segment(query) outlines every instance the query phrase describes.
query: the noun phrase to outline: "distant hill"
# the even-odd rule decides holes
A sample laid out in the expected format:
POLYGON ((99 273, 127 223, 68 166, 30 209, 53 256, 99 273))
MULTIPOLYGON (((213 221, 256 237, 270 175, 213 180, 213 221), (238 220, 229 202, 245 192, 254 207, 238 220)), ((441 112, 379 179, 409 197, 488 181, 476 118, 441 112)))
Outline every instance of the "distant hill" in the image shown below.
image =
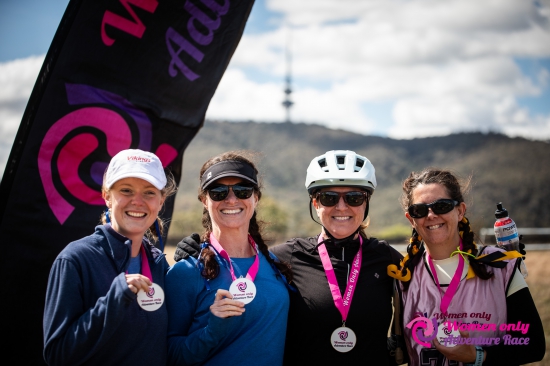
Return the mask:
POLYGON ((237 149, 247 149, 262 153, 263 157, 259 164, 266 188, 260 213, 272 223, 271 232, 276 240, 317 233, 320 229, 309 217, 308 198, 304 185, 306 170, 312 158, 332 149, 353 150, 369 159, 375 167, 378 185, 371 202, 371 232, 381 238, 402 237, 409 233, 409 225, 398 202, 401 192, 401 183, 411 171, 433 166, 450 169, 464 178, 472 177, 472 186, 468 199, 468 215, 476 230, 482 227, 492 227, 497 202, 502 201, 521 231, 521 227, 550 227, 550 143, 509 137, 493 133, 463 133, 446 136, 403 140, 361 135, 341 130, 332 130, 318 125, 244 122, 238 123, 207 121, 186 150, 181 181, 170 236, 171 242, 192 231, 200 231, 201 206, 196 199, 199 169, 208 158, 222 152, 237 149))

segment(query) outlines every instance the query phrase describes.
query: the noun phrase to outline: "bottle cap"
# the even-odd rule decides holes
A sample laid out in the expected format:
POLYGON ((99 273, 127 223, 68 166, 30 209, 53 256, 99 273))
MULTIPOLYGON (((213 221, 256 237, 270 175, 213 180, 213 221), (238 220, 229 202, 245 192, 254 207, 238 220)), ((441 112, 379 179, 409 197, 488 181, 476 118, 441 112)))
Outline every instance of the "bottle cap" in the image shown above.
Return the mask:
POLYGON ((502 202, 499 202, 497 205, 497 209, 495 212, 495 216, 497 219, 500 218, 508 217, 508 211, 504 208, 502 206, 502 202))

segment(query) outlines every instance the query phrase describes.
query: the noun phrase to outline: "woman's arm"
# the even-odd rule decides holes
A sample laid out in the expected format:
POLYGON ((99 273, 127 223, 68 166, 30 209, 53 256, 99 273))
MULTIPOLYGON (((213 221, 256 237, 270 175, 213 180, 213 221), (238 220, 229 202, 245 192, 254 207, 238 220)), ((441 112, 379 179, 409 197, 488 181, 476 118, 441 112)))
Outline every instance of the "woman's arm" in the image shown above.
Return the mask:
POLYGON ((507 307, 507 318, 508 324, 517 324, 520 320, 522 324, 529 324, 528 332, 523 335, 520 331, 508 333, 514 338, 529 338, 529 343, 525 345, 505 345, 502 343, 496 346, 486 347, 486 358, 483 364, 485 365, 524 364, 539 361, 544 357, 546 345, 544 332, 542 322, 532 297, 528 288, 524 288, 507 297, 506 303, 507 307))
POLYGON ((69 259, 58 258, 54 263, 51 270, 48 283, 43 323, 44 329, 44 358, 49 365, 76 365, 84 363, 100 350, 105 342, 111 341, 111 336, 120 324, 125 310, 132 302, 136 301, 136 296, 128 287, 124 273, 115 277, 106 295, 97 299, 95 305, 91 308, 86 308, 83 292, 87 290, 83 288, 79 271, 69 259))

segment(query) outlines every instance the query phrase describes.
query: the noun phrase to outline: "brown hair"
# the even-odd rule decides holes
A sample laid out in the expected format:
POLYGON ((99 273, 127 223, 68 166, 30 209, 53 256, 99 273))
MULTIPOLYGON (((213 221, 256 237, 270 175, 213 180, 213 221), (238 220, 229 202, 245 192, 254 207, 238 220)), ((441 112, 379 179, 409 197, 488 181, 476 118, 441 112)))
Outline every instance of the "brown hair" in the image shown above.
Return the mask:
MULTIPOLYGON (((173 174, 169 171, 165 171, 166 176, 167 180, 166 186, 161 190, 161 196, 165 199, 173 195, 177 192, 177 185, 174 178, 173 174)), ((145 237, 153 244, 159 240, 157 232, 155 226, 154 222, 147 230, 145 233, 145 237)), ((158 224, 161 236, 164 235, 165 227, 165 223, 160 217, 156 217, 156 221, 158 224)), ((100 219, 101 223, 105 225, 107 222, 106 213, 102 212, 100 219)), ((105 187, 105 183, 103 183, 102 188, 102 193, 107 193, 110 191, 105 187)), ((105 182, 106 171, 105 170, 103 182, 105 182)))
MULTIPOLYGON (((469 191, 471 176, 462 185, 460 179, 450 171, 431 167, 428 167, 419 172, 411 172, 409 176, 403 183, 402 188, 403 192, 400 201, 403 209, 407 211, 408 207, 413 204, 413 192, 420 184, 439 184, 445 188, 450 198, 459 202, 464 202, 463 192, 469 191)), ((424 251, 421 245, 421 238, 414 228, 407 250, 407 254, 401 263, 400 278, 404 283, 405 290, 407 288, 414 269, 420 260, 424 251)), ((474 239, 474 234, 471 229, 468 219, 465 216, 458 224, 459 233, 462 238, 463 250, 477 256, 477 249, 474 239)), ((469 263, 475 274, 482 279, 486 280, 492 277, 493 273, 487 271, 486 266, 471 259, 469 263)))
MULTIPOLYGON (((292 272, 289 265, 285 262, 274 261, 269 252, 268 247, 262 236, 262 232, 265 225, 263 221, 257 219, 256 211, 250 219, 249 228, 249 233, 256 243, 260 251, 272 266, 273 264, 286 278, 288 282, 292 282, 292 272)), ((254 153, 247 151, 229 151, 216 156, 210 159, 204 163, 199 173, 199 180, 208 168, 217 163, 228 160, 236 160, 250 165, 258 176, 258 170, 252 161, 254 153)), ((204 266, 202 273, 203 277, 210 280, 217 277, 219 273, 219 265, 215 258, 215 253, 208 245, 202 249, 200 259, 204 266)), ((211 218, 207 209, 203 208, 202 226, 205 230, 202 236, 202 242, 209 242, 212 229, 212 223, 211 218)), ((258 186, 254 186, 254 191, 259 201, 262 195, 261 190, 262 186, 260 180, 258 180, 258 186)), ((207 190, 201 190, 199 185, 198 199, 202 202, 206 198, 207 190)))

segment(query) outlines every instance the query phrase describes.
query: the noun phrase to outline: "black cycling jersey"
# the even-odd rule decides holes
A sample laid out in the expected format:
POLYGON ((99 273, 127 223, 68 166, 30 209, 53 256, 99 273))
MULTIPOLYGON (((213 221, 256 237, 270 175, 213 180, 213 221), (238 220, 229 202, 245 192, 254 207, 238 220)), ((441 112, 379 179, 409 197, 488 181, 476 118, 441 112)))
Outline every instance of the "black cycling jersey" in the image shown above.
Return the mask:
MULTIPOLYGON (((397 265, 402 256, 384 241, 379 241, 375 238, 363 239, 361 270, 346 323, 355 333, 357 337, 356 347, 346 353, 340 353, 333 348, 330 340, 332 332, 337 328, 342 326, 342 317, 334 303, 317 248, 317 236, 308 238, 296 238, 270 249, 279 259, 290 264, 293 271, 294 283, 298 291, 290 294, 290 305, 285 352, 285 365, 299 365, 310 364, 325 365, 346 363, 350 365, 366 364, 379 365, 389 364, 386 342, 392 316, 392 287, 393 279, 387 275, 387 267, 391 262, 397 265)), ((349 268, 359 248, 359 240, 354 240, 341 247, 333 244, 329 241, 326 245, 341 292, 346 288, 349 268)))

